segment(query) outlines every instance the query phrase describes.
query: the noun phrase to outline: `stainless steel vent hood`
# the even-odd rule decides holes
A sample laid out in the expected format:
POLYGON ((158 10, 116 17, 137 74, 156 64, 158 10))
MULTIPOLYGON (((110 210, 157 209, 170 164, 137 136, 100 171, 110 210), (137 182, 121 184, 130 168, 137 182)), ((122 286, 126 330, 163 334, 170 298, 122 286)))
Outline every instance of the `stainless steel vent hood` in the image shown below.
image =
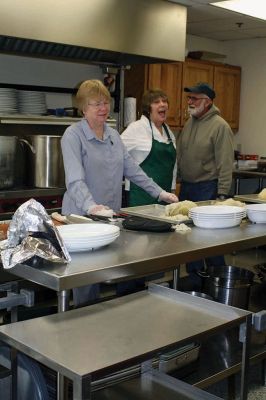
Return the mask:
POLYGON ((161 0, 52 0, 1 0, 0 13, 0 52, 61 59, 68 59, 74 61, 83 61, 124 65, 138 63, 150 63, 166 61, 183 61, 185 56, 186 16, 186 8, 180 5, 161 0))

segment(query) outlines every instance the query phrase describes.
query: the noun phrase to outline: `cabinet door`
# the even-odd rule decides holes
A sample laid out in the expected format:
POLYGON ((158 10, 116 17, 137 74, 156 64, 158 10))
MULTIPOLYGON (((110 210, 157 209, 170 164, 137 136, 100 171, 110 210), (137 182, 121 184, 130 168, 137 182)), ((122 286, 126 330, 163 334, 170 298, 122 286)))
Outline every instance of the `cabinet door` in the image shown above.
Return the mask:
POLYGON ((124 97, 136 97, 137 119, 139 119, 141 114, 141 102, 142 96, 147 85, 148 66, 143 64, 132 65, 130 69, 125 71, 124 90, 124 97))
POLYGON ((240 94, 241 73, 241 69, 239 67, 225 66, 214 66, 214 87, 216 94, 215 105, 219 108, 221 112, 221 116, 228 122, 232 129, 237 130, 239 126, 239 116, 240 94))
POLYGON ((199 82, 205 82, 213 86, 214 78, 214 65, 205 62, 186 60, 183 66, 182 92, 182 99, 181 103, 182 107, 181 123, 183 127, 185 122, 188 117, 187 108, 187 93, 184 92, 184 88, 192 86, 199 82))
POLYGON ((181 89, 182 67, 182 63, 173 63, 169 64, 155 64, 149 65, 148 82, 148 89, 159 88, 164 91, 167 95, 169 100, 169 108, 167 122, 170 127, 173 128, 180 126, 180 107, 181 89))

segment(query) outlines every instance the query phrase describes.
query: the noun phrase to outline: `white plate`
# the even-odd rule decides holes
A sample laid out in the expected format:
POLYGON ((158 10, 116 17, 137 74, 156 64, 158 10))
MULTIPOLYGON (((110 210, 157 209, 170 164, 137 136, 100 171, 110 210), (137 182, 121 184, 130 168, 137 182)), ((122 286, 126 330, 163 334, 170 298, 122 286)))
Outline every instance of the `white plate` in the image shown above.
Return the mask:
POLYGON ((236 216, 244 216, 246 215, 246 211, 243 211, 243 212, 227 214, 205 214, 193 212, 189 213, 189 215, 194 216, 196 216, 204 218, 210 218, 208 217, 215 218, 230 218, 236 216))
POLYGON ((67 243, 75 245, 83 245, 83 244, 87 245, 88 243, 92 246, 95 245, 99 245, 103 242, 110 239, 114 239, 118 237, 121 234, 119 233, 118 233, 114 235, 110 235, 102 238, 88 238, 82 239, 68 238, 64 237, 63 240, 66 244, 67 243))
POLYGON ((89 251, 100 248, 109 244, 115 241, 119 235, 118 235, 111 238, 108 238, 104 240, 99 241, 97 245, 97 243, 93 244, 89 241, 87 243, 77 244, 69 243, 65 241, 64 242, 67 249, 70 252, 89 251))
POLYGON ((108 224, 100 223, 89 223, 87 224, 77 224, 63 225, 57 227, 62 237, 66 237, 81 238, 81 239, 85 237, 90 238, 99 238, 111 235, 120 232, 120 228, 117 226, 108 224))

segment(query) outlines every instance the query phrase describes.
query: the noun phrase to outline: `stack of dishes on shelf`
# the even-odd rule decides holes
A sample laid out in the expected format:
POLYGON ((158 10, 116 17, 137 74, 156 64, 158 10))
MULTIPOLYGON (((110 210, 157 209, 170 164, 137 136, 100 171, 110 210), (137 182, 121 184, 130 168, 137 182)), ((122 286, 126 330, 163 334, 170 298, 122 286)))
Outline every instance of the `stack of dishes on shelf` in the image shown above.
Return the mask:
POLYGON ((17 91, 14 89, 4 88, 0 88, 0 113, 3 114, 11 114, 16 113, 18 112, 17 103, 17 91))
POLYGON ((247 211, 247 215, 250 221, 254 222, 255 223, 266 223, 266 204, 251 204, 246 206, 247 211))
POLYGON ((47 110, 46 101, 46 97, 44 92, 32 91, 23 90, 19 90, 18 93, 18 109, 19 113, 26 114, 41 115, 46 114, 47 110))
POLYGON ((58 226, 57 228, 64 242, 67 249, 71 252, 86 251, 96 249, 109 244, 116 240, 120 234, 120 228, 117 226, 108 224, 100 223, 90 223, 86 224, 74 224, 58 226))
POLYGON ((211 206, 200 206, 191 208, 189 212, 189 216, 193 221, 194 225, 203 228, 211 228, 211 229, 232 227, 240 225, 241 221, 246 215, 246 211, 244 208, 235 206, 209 205, 211 206))

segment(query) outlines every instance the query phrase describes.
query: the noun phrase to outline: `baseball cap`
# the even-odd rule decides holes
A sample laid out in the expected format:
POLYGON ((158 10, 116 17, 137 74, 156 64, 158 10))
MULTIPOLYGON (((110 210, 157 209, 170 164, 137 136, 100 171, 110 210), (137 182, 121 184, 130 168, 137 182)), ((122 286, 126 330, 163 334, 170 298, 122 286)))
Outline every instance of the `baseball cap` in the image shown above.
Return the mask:
POLYGON ((186 92, 196 93, 200 94, 201 93, 206 95, 211 99, 213 100, 216 97, 215 92, 209 84, 201 82, 200 82, 195 85, 196 86, 190 87, 185 87, 184 90, 186 92))

